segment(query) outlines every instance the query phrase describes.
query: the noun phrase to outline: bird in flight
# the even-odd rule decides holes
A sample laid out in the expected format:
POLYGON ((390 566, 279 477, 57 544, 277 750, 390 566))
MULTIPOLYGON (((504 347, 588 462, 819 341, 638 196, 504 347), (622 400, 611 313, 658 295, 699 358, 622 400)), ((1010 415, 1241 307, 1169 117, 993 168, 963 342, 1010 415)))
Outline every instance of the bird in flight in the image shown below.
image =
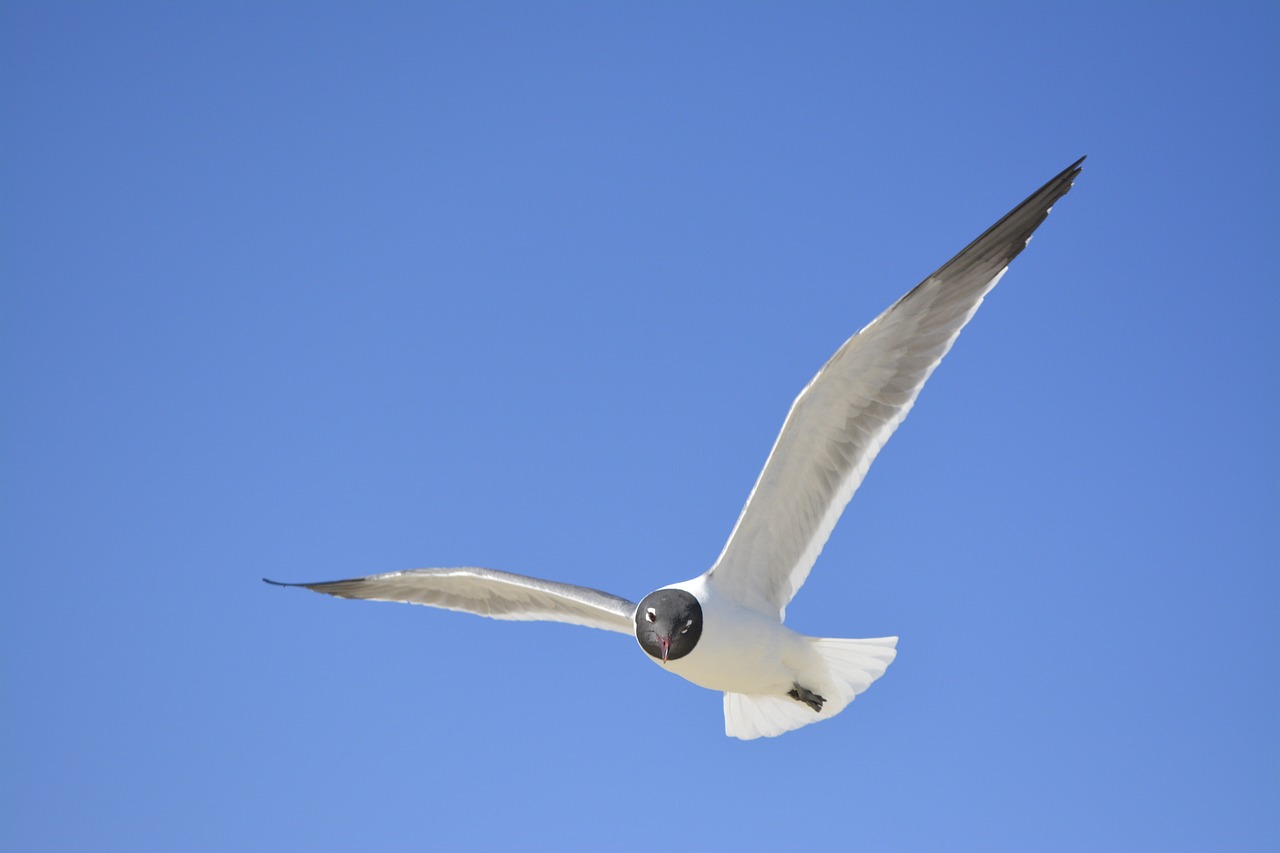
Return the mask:
POLYGON ((785 627, 785 608, 804 582, 842 512, 885 442, 907 415, 924 384, 981 303, 1080 172, 1083 158, 1065 169, 847 341, 796 397, 764 466, 719 557, 705 574, 652 591, 637 603, 595 589, 476 567, 415 569, 326 582, 289 584, 340 597, 415 603, 507 620, 540 620, 564 622, 631 635, 650 659, 693 683, 722 693, 726 735, 744 739, 775 736, 835 716, 882 674, 895 657, 897 637, 870 639, 814 638, 785 627))

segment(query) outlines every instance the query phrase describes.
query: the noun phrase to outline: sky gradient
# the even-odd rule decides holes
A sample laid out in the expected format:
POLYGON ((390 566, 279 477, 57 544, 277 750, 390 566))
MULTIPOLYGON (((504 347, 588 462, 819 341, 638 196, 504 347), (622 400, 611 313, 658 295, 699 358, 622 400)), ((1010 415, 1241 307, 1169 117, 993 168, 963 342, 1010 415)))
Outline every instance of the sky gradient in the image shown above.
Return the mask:
POLYGON ((18 850, 780 849, 783 844, 878 850, 1269 850, 1280 844, 1280 418, 1277 173, 1280 11, 1275 4, 1038 4, 138 3, 0 2, 0 848, 18 850), (632 599, 705 570, 721 549, 794 396, 839 344, 1059 170, 1087 153, 1084 172, 980 310, 873 467, 788 613, 788 625, 819 636, 900 636, 899 657, 884 677, 835 720, 752 744, 724 737, 720 697, 659 671, 627 637, 563 625, 506 623, 411 606, 345 601, 263 586, 260 577, 309 582, 423 566, 479 565, 597 587, 632 599))

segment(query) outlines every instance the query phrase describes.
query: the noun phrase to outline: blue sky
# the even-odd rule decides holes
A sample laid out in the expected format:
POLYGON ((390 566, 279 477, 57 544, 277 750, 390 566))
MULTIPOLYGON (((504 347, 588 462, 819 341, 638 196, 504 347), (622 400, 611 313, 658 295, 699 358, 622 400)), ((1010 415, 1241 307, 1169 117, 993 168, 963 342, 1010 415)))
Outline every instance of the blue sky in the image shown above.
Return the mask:
POLYGON ((1280 840, 1280 517, 1277 162, 1280 12, 1274 4, 626 4, 2 3, 0 21, 0 847, 22 850, 752 849, 804 846, 882 850, 1273 849, 1280 840), (704 570, 720 550, 794 395, 844 339, 1080 154, 1087 168, 955 346, 857 494, 787 618, 798 631, 827 636, 901 635, 900 656, 884 678, 836 720, 753 744, 725 739, 719 697, 659 671, 623 636, 559 625, 521 624, 265 587, 258 579, 320 580, 421 566, 479 565, 587 584, 633 598, 704 570))

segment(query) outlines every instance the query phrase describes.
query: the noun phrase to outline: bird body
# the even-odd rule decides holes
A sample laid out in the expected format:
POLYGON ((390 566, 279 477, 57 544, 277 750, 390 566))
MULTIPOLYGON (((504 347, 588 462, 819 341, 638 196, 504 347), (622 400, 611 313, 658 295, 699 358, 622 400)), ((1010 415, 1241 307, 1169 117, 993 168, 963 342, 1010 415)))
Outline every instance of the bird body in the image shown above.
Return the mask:
POLYGON ((896 656, 897 637, 858 640, 807 637, 784 626, 787 605, 803 584, 843 510, 886 441, 910 411, 921 389, 987 295, 1079 173, 1083 158, 1056 176, 842 345, 798 395, 719 558, 708 571, 692 579, 663 587, 636 602, 598 590, 484 568, 419 569, 320 583, 290 584, 341 597, 417 603, 501 619, 562 621, 632 635, 652 660, 694 684, 724 693, 725 733, 743 739, 777 735, 836 715, 883 673, 896 656))
POLYGON ((694 684, 716 691, 754 694, 771 692, 784 693, 791 688, 802 673, 811 674, 821 662, 806 638, 788 628, 777 619, 748 607, 744 607, 726 599, 704 575, 688 581, 670 585, 667 589, 681 589, 693 595, 701 606, 703 618, 702 635, 697 644, 686 656, 665 662, 655 658, 655 662, 694 684))
POLYGON ((807 637, 790 629, 776 615, 732 601, 721 592, 707 574, 663 589, 686 591, 698 601, 702 616, 701 636, 687 655, 665 662, 651 655, 651 659, 675 674, 699 686, 725 693, 726 734, 744 739, 775 735, 836 715, 883 673, 896 655, 897 636, 863 641, 807 637), (811 697, 806 703, 800 695, 811 697))

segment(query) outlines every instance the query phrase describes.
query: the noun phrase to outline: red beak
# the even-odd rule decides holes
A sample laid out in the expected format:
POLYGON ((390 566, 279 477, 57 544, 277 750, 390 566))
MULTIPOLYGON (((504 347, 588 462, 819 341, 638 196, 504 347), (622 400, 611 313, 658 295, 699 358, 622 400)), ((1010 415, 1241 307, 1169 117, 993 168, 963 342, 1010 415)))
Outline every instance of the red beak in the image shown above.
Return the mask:
POLYGON ((669 636, 659 636, 658 640, 664 665, 667 661, 671 641, 669 636))

